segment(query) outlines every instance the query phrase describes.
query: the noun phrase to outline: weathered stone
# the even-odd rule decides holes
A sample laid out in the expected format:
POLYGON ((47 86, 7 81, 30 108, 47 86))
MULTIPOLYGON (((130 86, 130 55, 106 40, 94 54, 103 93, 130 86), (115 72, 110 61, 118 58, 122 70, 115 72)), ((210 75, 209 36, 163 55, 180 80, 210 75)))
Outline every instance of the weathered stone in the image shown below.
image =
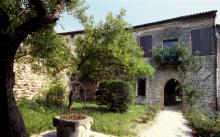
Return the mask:
MULTIPOLYGON (((216 80, 216 76, 220 74, 216 72, 216 58, 217 54, 216 49, 217 45, 215 41, 216 41, 215 29, 215 25, 213 21, 215 17, 202 17, 200 18, 187 20, 173 21, 152 25, 147 25, 134 30, 134 33, 138 40, 142 36, 152 35, 152 48, 161 47, 163 46, 163 40, 170 39, 177 39, 180 44, 186 47, 191 50, 192 49, 191 36, 191 31, 195 29, 206 28, 214 28, 211 31, 211 52, 212 54, 204 56, 200 56, 198 62, 201 68, 197 73, 190 76, 195 80, 197 84, 198 89, 201 93, 201 96, 197 103, 203 111, 210 113, 215 112, 217 107, 216 104, 216 89, 217 85, 216 80)), ((155 75, 151 78, 147 78, 146 87, 146 93, 144 97, 137 96, 137 102, 140 103, 159 104, 163 109, 164 105, 164 91, 165 85, 170 79, 174 79, 183 84, 183 80, 180 76, 180 72, 174 67, 167 67, 164 69, 159 68, 158 69, 156 65, 156 71, 155 75)), ((187 106, 186 105, 186 97, 183 97, 183 107, 187 106)), ((145 61, 154 65, 154 62, 148 60, 152 59, 149 58, 145 61)), ((218 45, 220 45, 219 42, 218 40, 218 45)))
POLYGON ((57 129, 57 137, 89 137, 90 135, 90 129, 93 122, 93 118, 88 116, 79 114, 75 114, 75 115, 79 115, 83 116, 83 119, 76 120, 66 119, 61 117, 63 116, 56 116, 53 120, 53 124, 57 129))
POLYGON ((26 97, 27 99, 31 99, 36 95, 42 93, 43 85, 44 87, 47 82, 47 78, 46 74, 42 72, 43 73, 35 73, 31 68, 31 64, 27 63, 23 63, 21 62, 17 63, 17 61, 14 66, 15 78, 15 84, 14 89, 16 97, 17 98, 26 97))

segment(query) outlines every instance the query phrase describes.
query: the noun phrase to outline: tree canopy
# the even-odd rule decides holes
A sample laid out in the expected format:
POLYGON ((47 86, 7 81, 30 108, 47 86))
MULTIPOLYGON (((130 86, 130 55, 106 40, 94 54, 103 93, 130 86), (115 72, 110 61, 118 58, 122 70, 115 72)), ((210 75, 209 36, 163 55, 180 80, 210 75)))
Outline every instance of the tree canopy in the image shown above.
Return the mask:
MULTIPOLYGON (((32 52, 34 56, 40 59, 39 57, 44 57, 49 56, 43 53, 39 56, 40 51, 37 50, 41 48, 46 52, 50 52, 56 57, 57 53, 55 51, 59 50, 50 50, 49 46, 39 43, 43 41, 36 41, 41 37, 39 33, 46 36, 50 30, 55 24, 59 18, 61 13, 65 11, 73 15, 78 18, 81 22, 85 22, 87 20, 87 16, 84 16, 84 12, 86 8, 80 0, 1 0, 0 3, 0 67, 0 111, 1 109, 0 118, 0 131, 5 133, 4 137, 5 136, 10 137, 27 137, 28 135, 21 116, 17 107, 15 99, 13 93, 13 89, 15 81, 15 75, 13 71, 14 61, 15 56, 18 49, 25 39, 33 45, 32 49, 36 49, 35 52, 32 52), (38 47, 37 45, 43 45, 38 47)), ((58 37, 53 33, 44 38, 52 39, 54 37, 57 41, 59 43, 58 37)), ((63 64, 59 59, 55 59, 58 65, 58 70, 63 64)), ((47 60, 45 64, 51 67, 55 64, 51 61, 47 60)), ((61 53, 60 55, 63 59, 67 58, 65 54, 61 53)), ((59 49, 63 47, 55 47, 59 49)))
POLYGON ((27 62, 31 64, 33 70, 37 72, 42 72, 42 70, 46 72, 49 76, 56 77, 60 77, 60 72, 65 70, 66 74, 70 74, 75 71, 76 71, 75 68, 76 60, 74 56, 71 51, 71 47, 69 46, 68 45, 68 41, 64 38, 58 34, 52 29, 51 28, 37 33, 27 38, 19 48, 15 58, 18 63, 21 62, 27 62))
POLYGON ((88 22, 85 24, 85 28, 83 36, 79 36, 76 40, 76 44, 77 46, 76 50, 78 62, 78 69, 80 73, 81 80, 94 80, 114 78, 131 79, 138 76, 142 76, 147 74, 150 75, 154 73, 154 68, 144 62, 143 53, 142 49, 137 44, 136 40, 131 30, 129 25, 123 18, 125 14, 125 10, 121 10, 118 15, 114 16, 110 12, 107 16, 104 22, 100 22, 97 24, 93 23, 93 21, 88 22))
MULTIPOLYGON (((78 0, 43 0, 22 0, 18 1, 0 1, 0 9, 2 9, 2 16, 4 11, 6 17, 8 17, 10 22, 7 26, 2 32, 11 35, 15 38, 17 37, 15 31, 19 28, 24 29, 25 25, 30 32, 24 32, 27 30, 23 30, 24 34, 23 39, 18 42, 20 43, 22 42, 21 46, 19 47, 15 57, 16 61, 24 61, 24 56, 29 55, 28 62, 31 63, 33 69, 36 70, 44 69, 47 70, 48 74, 52 74, 53 77, 57 75, 62 70, 68 68, 68 74, 71 74, 74 69, 75 60, 73 56, 70 51, 70 47, 67 46, 67 41, 62 37, 54 31, 53 27, 55 26, 56 22, 59 18, 61 12, 66 12, 76 18, 82 23, 86 22, 90 17, 85 15, 85 11, 87 7, 84 3, 84 1, 78 0), (48 17, 49 18, 42 22, 39 21, 47 17, 48 17), (28 29, 32 29, 37 30, 32 32, 28 29), (40 17, 45 15, 46 17, 40 17), (34 23, 39 22, 36 24, 34 23)), ((4 22, 1 23, 4 24, 4 22)))

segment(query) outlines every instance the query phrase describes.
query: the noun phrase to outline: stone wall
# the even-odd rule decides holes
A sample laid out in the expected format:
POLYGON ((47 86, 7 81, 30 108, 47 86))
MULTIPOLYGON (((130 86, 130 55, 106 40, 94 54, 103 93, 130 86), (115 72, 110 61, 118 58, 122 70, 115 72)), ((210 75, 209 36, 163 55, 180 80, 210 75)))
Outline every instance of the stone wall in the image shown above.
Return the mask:
MULTIPOLYGON (((200 20, 196 19, 196 20, 179 21, 175 21, 167 23, 159 24, 151 26, 143 27, 141 29, 137 29, 133 32, 138 39, 143 36, 152 35, 152 48, 161 47, 163 44, 163 40, 170 39, 177 39, 180 44, 186 47, 190 50, 192 49, 191 38, 191 30, 203 28, 214 28, 214 22, 213 18, 201 18, 200 20)), ((215 31, 216 30, 212 29, 211 36, 211 48, 212 54, 205 56, 200 56, 199 58, 200 68, 195 75, 191 77, 196 80, 198 89, 201 93, 201 96, 198 102, 197 102, 205 112, 214 112, 216 109, 216 50, 216 42, 215 31)), ((167 81, 171 79, 176 79, 181 83, 183 82, 177 69, 173 67, 169 67, 164 69, 157 68, 156 65, 156 71, 155 75, 151 78, 147 78, 146 83, 146 97, 137 96, 137 102, 142 103, 159 104, 163 109, 164 105, 164 87, 167 81)), ((146 58, 146 62, 154 65, 154 62, 152 62, 151 58, 146 58)), ((185 98, 182 102, 185 103, 185 98)))
POLYGON ((220 26, 218 29, 217 27, 216 35, 217 39, 216 43, 217 41, 217 93, 216 91, 218 101, 216 102, 218 106, 218 111, 220 111, 220 97, 219 99, 220 95, 220 26))
POLYGON ((31 65, 27 63, 18 62, 20 63, 14 63, 15 80, 15 84, 14 88, 15 96, 16 98, 25 97, 29 99, 31 99, 36 95, 42 93, 42 89, 47 83, 47 77, 45 73, 36 73, 31 69, 31 65))

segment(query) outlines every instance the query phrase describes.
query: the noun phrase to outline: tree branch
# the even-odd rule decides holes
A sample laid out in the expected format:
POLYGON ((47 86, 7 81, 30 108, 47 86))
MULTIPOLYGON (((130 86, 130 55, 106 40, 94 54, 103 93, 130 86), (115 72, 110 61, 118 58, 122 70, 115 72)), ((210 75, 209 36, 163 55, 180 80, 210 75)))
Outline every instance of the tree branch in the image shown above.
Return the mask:
POLYGON ((9 18, 5 11, 0 7, 0 30, 4 29, 8 26, 10 25, 9 18))
POLYGON ((43 2, 42 0, 30 0, 30 4, 34 6, 37 11, 38 15, 38 17, 48 16, 48 12, 47 8, 43 2))
POLYGON ((25 22, 17 27, 16 29, 15 27, 15 36, 17 37, 16 42, 17 42, 21 43, 27 36, 33 32, 39 31, 38 30, 48 26, 48 25, 53 24, 59 19, 59 17, 61 10, 62 4, 64 3, 63 0, 57 0, 56 7, 55 5, 54 13, 53 15, 49 15, 47 8, 43 2, 42 0, 30 0, 30 4, 34 6, 38 14, 38 16, 29 20, 30 21, 25 22))
POLYGON ((61 9, 64 2, 64 0, 57 0, 57 1, 54 11, 53 18, 59 18, 60 16, 61 9))
POLYGON ((38 30, 48 26, 49 25, 54 23, 58 20, 53 18, 52 18, 45 16, 47 17, 33 18, 30 20, 22 24, 15 29, 15 35, 17 38, 16 37, 16 42, 17 42, 21 43, 28 35, 34 32, 38 31, 38 30))

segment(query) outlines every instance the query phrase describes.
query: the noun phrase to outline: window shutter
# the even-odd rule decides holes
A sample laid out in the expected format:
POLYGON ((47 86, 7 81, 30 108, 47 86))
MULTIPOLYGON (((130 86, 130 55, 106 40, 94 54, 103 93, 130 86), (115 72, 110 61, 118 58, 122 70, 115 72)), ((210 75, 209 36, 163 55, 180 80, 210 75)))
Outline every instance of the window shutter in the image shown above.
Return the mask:
POLYGON ((193 54, 194 53, 199 52, 201 53, 201 45, 200 34, 200 30, 198 29, 196 30, 192 30, 191 33, 192 49, 193 54))
POLYGON ((151 57, 152 53, 152 36, 150 35, 146 36, 144 36, 140 38, 140 45, 144 51, 144 57, 151 57))
POLYGON ((204 55, 211 54, 211 28, 202 28, 204 29, 199 29, 193 30, 191 31, 192 47, 192 52, 194 53, 199 52, 200 55, 204 55))
POLYGON ((200 30, 201 44, 201 53, 204 55, 211 54, 211 28, 205 28, 200 30))

